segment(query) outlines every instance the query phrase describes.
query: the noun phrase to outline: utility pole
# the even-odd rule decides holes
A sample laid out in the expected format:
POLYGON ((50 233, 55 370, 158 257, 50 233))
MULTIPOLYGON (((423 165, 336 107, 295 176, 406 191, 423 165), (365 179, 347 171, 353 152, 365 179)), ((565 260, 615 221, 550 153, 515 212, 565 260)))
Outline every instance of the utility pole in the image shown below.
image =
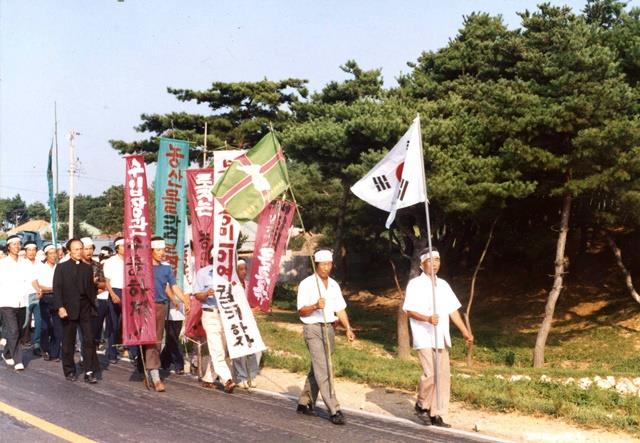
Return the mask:
POLYGON ((207 122, 205 122, 204 131, 204 150, 203 167, 206 168, 207 166, 207 145, 208 131, 207 122))
POLYGON ((68 232, 68 238, 70 239, 74 237, 74 189, 75 175, 77 172, 77 163, 75 153, 75 145, 74 141, 76 136, 81 134, 72 129, 68 134, 70 154, 69 165, 69 209, 68 232))

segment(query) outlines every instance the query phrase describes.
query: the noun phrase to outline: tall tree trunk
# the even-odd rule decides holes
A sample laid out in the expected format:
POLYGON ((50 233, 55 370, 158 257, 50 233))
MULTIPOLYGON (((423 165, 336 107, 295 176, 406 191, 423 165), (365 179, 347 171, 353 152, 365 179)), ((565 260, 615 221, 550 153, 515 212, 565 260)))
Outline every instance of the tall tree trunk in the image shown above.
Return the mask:
POLYGON ((403 309, 404 299, 405 296, 398 279, 395 265, 392 259, 389 259, 392 269, 394 279, 398 293, 400 296, 400 301, 397 312, 397 350, 399 360, 408 360, 410 357, 410 337, 409 332, 408 317, 406 313, 403 309))
POLYGON ((545 309, 545 315, 537 336, 533 358, 533 364, 534 368, 541 368, 544 364, 544 354, 546 342, 552 324, 555 307, 562 289, 565 266, 565 253, 566 241, 569 228, 569 219, 572 201, 572 196, 568 193, 563 196, 563 203, 561 215, 561 222, 556 249, 554 283, 548 297, 545 309))
MULTIPOLYGON (((470 314, 472 304, 474 300, 476 279, 492 240, 495 227, 500 216, 497 216, 494 220, 490 229, 489 234, 482 253, 475 268, 470 287, 470 294, 464 318, 466 326, 470 333, 472 333, 470 314)), ((470 368, 473 364, 473 343, 468 345, 466 361, 470 368)))
POLYGON ((345 186, 343 189, 343 193, 335 229, 335 237, 333 245, 334 255, 335 256, 339 257, 340 270, 341 272, 343 282, 347 280, 346 269, 346 259, 345 254, 343 254, 342 248, 344 233, 344 224, 350 192, 349 188, 345 186))
POLYGON ((640 296, 634 287, 632 278, 631 274, 623 263, 621 255, 621 250, 617 246, 612 236, 607 232, 603 231, 609 245, 615 257, 617 265, 621 270, 623 274, 625 280, 625 284, 632 298, 638 303, 640 303, 640 296))

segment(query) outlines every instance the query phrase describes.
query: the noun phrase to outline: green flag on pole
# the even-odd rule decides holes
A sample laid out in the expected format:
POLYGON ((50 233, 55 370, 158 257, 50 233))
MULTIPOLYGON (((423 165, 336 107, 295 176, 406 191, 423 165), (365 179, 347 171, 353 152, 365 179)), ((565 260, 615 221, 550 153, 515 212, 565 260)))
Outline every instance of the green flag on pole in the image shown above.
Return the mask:
POLYGON ((53 141, 52 141, 48 156, 47 179, 48 184, 50 220, 52 237, 52 242, 57 248, 57 215, 56 202, 53 184, 52 159, 53 141))
POLYGON ((233 161, 223 176, 214 184, 212 191, 215 196, 222 204, 232 217, 238 220, 250 220, 258 216, 265 206, 285 191, 289 185, 285 159, 281 148, 274 134, 270 131, 250 150, 245 154, 238 157, 233 161))

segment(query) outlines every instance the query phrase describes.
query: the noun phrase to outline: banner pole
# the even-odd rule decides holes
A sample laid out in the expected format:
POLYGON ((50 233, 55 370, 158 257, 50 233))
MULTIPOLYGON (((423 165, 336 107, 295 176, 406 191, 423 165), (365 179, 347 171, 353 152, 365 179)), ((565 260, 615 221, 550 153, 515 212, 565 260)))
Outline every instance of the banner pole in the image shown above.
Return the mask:
MULTIPOLYGON (((433 314, 437 314, 436 307, 436 277, 433 272, 432 253, 432 246, 430 220, 429 211, 429 204, 425 168, 421 131, 420 120, 418 120, 418 133, 420 150, 419 149, 422 166, 421 168, 425 195, 425 211, 428 245, 428 249, 430 258, 429 263, 430 278, 431 282, 433 314)), ((437 326, 434 324, 434 339, 435 343, 434 362, 434 380, 436 395, 436 403, 439 408, 440 406, 440 398, 438 362, 439 358, 438 353, 438 337, 437 326)), ((417 114, 417 118, 419 119, 419 114, 417 114)))

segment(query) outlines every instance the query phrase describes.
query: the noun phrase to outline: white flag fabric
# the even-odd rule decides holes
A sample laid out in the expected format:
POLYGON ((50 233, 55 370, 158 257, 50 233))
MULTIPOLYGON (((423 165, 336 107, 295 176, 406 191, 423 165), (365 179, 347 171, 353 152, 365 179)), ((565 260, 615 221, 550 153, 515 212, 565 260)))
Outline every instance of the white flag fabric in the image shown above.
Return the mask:
POLYGON ((385 225, 388 229, 395 218, 396 210, 425 201, 425 187, 423 171, 422 148, 420 122, 419 116, 417 116, 408 130, 387 155, 378 163, 360 180, 351 187, 351 191, 361 199, 374 206, 390 213, 385 225))

